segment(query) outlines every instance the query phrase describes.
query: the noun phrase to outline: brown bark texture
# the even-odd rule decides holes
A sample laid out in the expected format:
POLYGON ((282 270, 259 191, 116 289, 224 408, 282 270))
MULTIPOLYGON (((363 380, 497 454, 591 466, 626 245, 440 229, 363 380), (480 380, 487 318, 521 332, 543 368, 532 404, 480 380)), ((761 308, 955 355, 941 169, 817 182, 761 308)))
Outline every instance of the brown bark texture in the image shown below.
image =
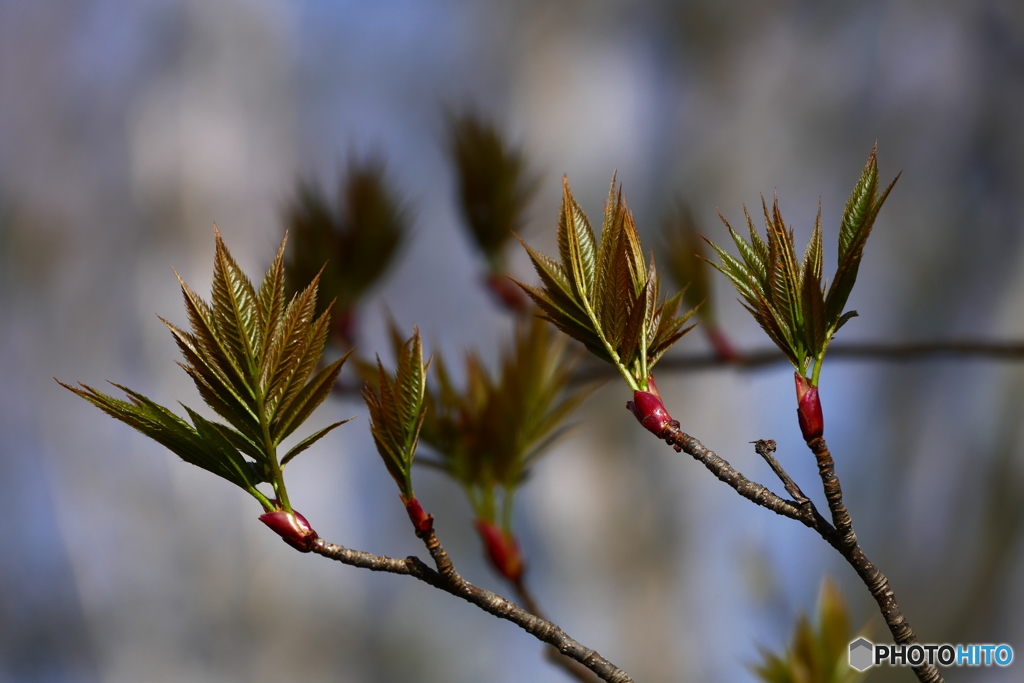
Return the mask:
POLYGON ((584 646, 569 636, 555 624, 527 611, 501 596, 473 585, 461 577, 441 545, 434 531, 430 530, 416 533, 423 541, 434 562, 436 570, 414 556, 402 559, 376 555, 334 544, 319 538, 312 542, 312 552, 349 565, 371 570, 411 576, 473 604, 496 617, 510 621, 540 640, 554 647, 559 653, 576 661, 609 683, 634 683, 630 676, 593 650, 584 646))
MULTIPOLYGON (((822 436, 812 439, 807 443, 815 455, 832 519, 831 523, 823 517, 772 455, 776 444, 772 441, 755 441, 755 449, 769 464, 794 500, 783 499, 760 484, 748 479, 720 457, 697 440, 680 429, 678 421, 672 420, 659 436, 676 450, 686 452, 703 465, 720 480, 727 484, 743 497, 778 514, 795 520, 814 530, 843 556, 861 578, 876 601, 897 644, 909 644, 918 642, 916 635, 899 608, 887 578, 868 559, 858 544, 850 515, 843 502, 840 483, 835 471, 833 459, 822 436)), ((925 664, 911 668, 921 683, 944 683, 937 666, 925 664)))

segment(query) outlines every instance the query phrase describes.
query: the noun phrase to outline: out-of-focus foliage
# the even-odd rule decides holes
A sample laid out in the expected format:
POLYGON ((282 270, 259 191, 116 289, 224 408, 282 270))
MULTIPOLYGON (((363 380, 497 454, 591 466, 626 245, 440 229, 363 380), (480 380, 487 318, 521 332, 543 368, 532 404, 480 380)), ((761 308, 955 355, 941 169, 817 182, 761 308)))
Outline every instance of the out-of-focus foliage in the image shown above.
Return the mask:
POLYGON ((333 340, 343 346, 352 346, 354 310, 360 299, 386 272, 408 230, 408 212, 387 180, 384 163, 378 158, 358 159, 353 156, 348 165, 347 177, 340 182, 336 201, 332 201, 317 185, 309 182, 300 183, 295 196, 285 209, 285 222, 291 237, 291 246, 286 263, 286 281, 293 292, 305 287, 319 274, 321 288, 327 301, 334 298, 333 313, 335 321, 333 340))
POLYGON ((504 274, 504 252, 513 235, 522 229, 525 211, 539 187, 539 176, 530 169, 524 153, 504 139, 492 122, 471 111, 449 115, 448 124, 449 135, 448 149, 456 174, 459 207, 474 243, 484 256, 492 273, 504 274))
POLYGON ((439 458, 430 462, 447 473, 461 485, 471 502, 477 519, 500 523, 506 530, 510 529, 513 496, 527 475, 528 469, 565 430, 564 421, 586 396, 585 387, 570 387, 570 378, 580 356, 569 347, 568 339, 552 330, 539 317, 519 318, 512 343, 502 350, 500 374, 494 380, 489 376, 478 356, 472 352, 466 355, 466 385, 461 391, 455 387, 442 357, 437 358, 435 387, 428 395, 428 414, 423 431, 422 439, 439 458))
POLYGON ((258 291, 240 269, 217 233, 211 307, 179 278, 192 331, 187 332, 166 321, 185 359, 182 368, 189 374, 206 403, 232 426, 209 421, 185 405, 193 425, 135 391, 116 385, 129 395, 130 402, 119 400, 85 385, 67 388, 178 454, 182 459, 225 478, 255 496, 267 510, 290 509, 281 467, 346 420, 336 422, 305 438, 278 461, 277 448, 285 438, 295 431, 329 395, 347 355, 314 373, 322 357, 330 324, 329 311, 314 316, 318 290, 317 277, 286 305, 283 261, 285 240, 258 291), (255 487, 262 481, 272 482, 277 500, 271 501, 255 487))
POLYGON ((700 236, 692 208, 687 204, 679 203, 666 219, 663 226, 664 246, 663 251, 666 257, 667 271, 676 285, 684 291, 683 300, 685 305, 698 310, 698 315, 702 322, 714 322, 715 308, 712 299, 712 290, 706 258, 707 254, 707 244, 700 236))
POLYGON ((846 205, 840 229, 837 271, 830 286, 822 281, 822 242, 820 204, 813 233, 801 263, 797 261, 792 230, 786 228, 775 197, 771 213, 762 197, 767 240, 761 239, 745 206, 744 211, 751 241, 746 241, 722 218, 743 259, 737 259, 712 242, 721 262, 712 264, 729 279, 745 301, 744 305, 777 346, 782 350, 803 377, 813 371, 812 385, 816 386, 825 353, 833 335, 851 318, 857 315, 856 311, 842 312, 856 280, 865 245, 878 212, 899 176, 879 194, 876 153, 873 148, 865 167, 846 205))
POLYGON ((693 309, 679 315, 682 291, 662 302, 660 291, 661 276, 656 272, 653 258, 648 269, 641 247, 639 235, 620 188, 617 190, 613 179, 605 210, 604 222, 599 243, 581 208, 572 196, 567 179, 563 184, 563 200, 557 231, 560 260, 556 261, 523 243, 542 281, 540 288, 518 283, 539 306, 547 319, 568 335, 582 342, 591 353, 616 367, 633 390, 646 390, 651 369, 668 349, 692 328, 683 326, 695 314, 693 309))
POLYGON ((762 649, 762 662, 750 668, 764 683, 855 683, 866 678, 867 673, 861 673, 849 666, 849 644, 857 635, 851 630, 849 615, 845 601, 834 584, 827 580, 822 584, 817 606, 817 612, 813 626, 806 614, 801 614, 794 629, 790 644, 784 652, 778 654, 762 649))
POLYGON ((680 202, 663 223, 663 250, 667 264, 667 271, 678 287, 682 288, 684 305, 696 310, 702 324, 702 329, 719 358, 725 361, 735 361, 741 358, 718 323, 707 255, 708 244, 699 233, 697 222, 690 205, 680 202))

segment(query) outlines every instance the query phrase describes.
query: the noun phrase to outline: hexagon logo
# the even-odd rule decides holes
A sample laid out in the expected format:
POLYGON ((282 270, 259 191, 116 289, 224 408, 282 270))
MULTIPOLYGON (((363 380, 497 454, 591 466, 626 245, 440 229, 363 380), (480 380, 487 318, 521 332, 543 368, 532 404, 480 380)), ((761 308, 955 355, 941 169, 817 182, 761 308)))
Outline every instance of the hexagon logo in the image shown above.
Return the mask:
POLYGON ((851 667, 861 672, 867 669, 873 665, 873 644, 869 641, 862 637, 850 643, 849 658, 849 663, 851 667))

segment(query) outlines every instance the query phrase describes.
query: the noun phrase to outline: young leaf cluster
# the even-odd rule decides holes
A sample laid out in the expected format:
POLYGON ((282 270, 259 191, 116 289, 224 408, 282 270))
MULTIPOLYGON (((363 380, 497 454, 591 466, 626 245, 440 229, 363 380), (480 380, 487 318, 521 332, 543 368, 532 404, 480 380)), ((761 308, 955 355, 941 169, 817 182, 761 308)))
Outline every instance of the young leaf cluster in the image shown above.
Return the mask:
POLYGON ((441 357, 436 360, 436 388, 428 394, 429 408, 421 439, 440 459, 436 461, 423 461, 444 470, 463 487, 472 503, 477 519, 496 522, 500 510, 504 527, 509 528, 512 502, 516 491, 526 478, 528 469, 564 431, 564 421, 586 396, 586 390, 569 387, 570 378, 579 356, 569 348, 567 338, 550 329, 539 317, 518 320, 513 343, 502 351, 500 375, 492 380, 477 355, 470 353, 465 357, 466 383, 462 392, 456 388, 441 357))
POLYGON ((750 236, 749 243, 722 218, 740 254, 737 259, 712 242, 721 262, 712 264, 730 280, 744 300, 744 305, 774 342, 786 355, 800 374, 806 376, 813 368, 812 385, 817 386, 822 361, 831 338, 857 311, 843 311, 856 279, 865 244, 881 207, 895 183, 896 178, 879 194, 876 151, 872 150, 865 167, 846 205, 840 230, 837 271, 830 287, 822 278, 822 240, 820 206, 811 239, 801 261, 797 260, 792 231, 787 228, 781 215, 776 196, 771 212, 762 200, 767 239, 758 234, 748 212, 744 209, 750 236))
MULTIPOLYGON (((307 286, 319 273, 321 289, 328 302, 333 298, 335 323, 345 323, 360 298, 386 272, 407 230, 408 214, 387 182, 383 162, 375 158, 360 160, 353 158, 349 163, 347 178, 340 184, 337 202, 333 204, 319 187, 310 183, 300 183, 295 197, 285 210, 285 221, 293 240, 286 266, 286 278, 290 291, 297 291, 307 286)), ((344 344, 351 345, 351 339, 341 339, 344 344)))
POLYGON ((537 189, 539 178, 529 170, 526 159, 522 152, 505 141, 492 123, 471 112, 449 116, 449 153, 457 174, 457 187, 459 203, 465 222, 474 241, 487 260, 492 272, 504 273, 504 249, 513 234, 521 229, 525 210, 537 189))
POLYGON ((685 326, 695 310, 679 314, 683 291, 661 302, 660 281, 652 256, 650 268, 646 263, 632 215, 613 180, 606 207, 600 241, 596 239, 587 217, 573 197, 566 179, 557 235, 560 259, 556 261, 523 243, 543 283, 540 288, 518 283, 537 304, 546 318, 567 334, 583 343, 587 349, 600 358, 615 365, 633 390, 646 390, 650 371, 666 351, 693 326, 685 326))
POLYGON ((831 582, 825 581, 818 599, 816 625, 812 625, 806 615, 802 614, 799 618, 789 646, 784 653, 777 654, 761 649, 762 662, 750 668, 764 683, 854 683, 866 676, 849 666, 849 643, 856 637, 851 628, 846 604, 838 590, 831 582))
POLYGON ((397 367, 393 376, 386 372, 379 358, 377 362, 377 377, 375 382, 368 382, 362 393, 371 415, 371 431, 378 451, 391 475, 399 486, 403 499, 410 500, 414 498, 411 473, 413 460, 426 413, 425 391, 427 371, 430 361, 424 365, 421 340, 418 329, 414 329, 414 335, 396 349, 397 367))
POLYGON ((118 400, 86 385, 67 388, 178 454, 182 459, 221 476, 251 493, 269 510, 279 507, 290 510, 281 467, 345 421, 333 423, 299 442, 279 460, 276 452, 282 441, 295 431, 327 397, 345 360, 344 356, 316 372, 322 356, 330 323, 329 312, 316 316, 317 280, 286 304, 284 289, 284 240, 258 291, 239 268, 217 232, 212 303, 206 303, 179 277, 191 329, 187 332, 164 320, 185 359, 178 364, 189 374, 205 402, 229 424, 210 422, 185 405, 192 425, 139 393, 115 384, 128 395, 129 401, 118 400), (277 502, 270 501, 255 488, 262 481, 272 482, 277 502))

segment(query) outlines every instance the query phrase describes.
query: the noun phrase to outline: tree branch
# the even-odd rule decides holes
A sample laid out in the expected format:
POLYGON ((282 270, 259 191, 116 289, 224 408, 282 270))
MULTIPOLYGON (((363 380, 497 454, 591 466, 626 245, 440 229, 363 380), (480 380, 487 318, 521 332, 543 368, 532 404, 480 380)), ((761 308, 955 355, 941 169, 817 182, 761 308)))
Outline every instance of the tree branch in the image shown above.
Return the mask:
POLYGON ((792 479, 781 465, 772 454, 776 451, 777 445, 774 440, 758 440, 754 442, 755 446, 755 451, 764 458, 774 472, 782 482, 786 491, 792 496, 797 504, 804 504, 810 502, 799 487, 792 479))
POLYGON ((422 538, 436 565, 436 571, 415 557, 401 559, 375 555, 329 543, 319 537, 312 542, 312 552, 346 564, 371 570, 411 576, 473 604, 494 616, 510 621, 540 640, 554 647, 562 654, 575 660, 609 683, 633 683, 630 676, 597 653, 571 638, 555 624, 525 610, 508 600, 492 592, 475 586, 460 576, 432 530, 416 534, 422 538))
MULTIPOLYGON (((839 359, 901 362, 951 356, 1010 362, 1024 361, 1024 343, 1019 341, 1003 342, 964 339, 905 343, 846 343, 836 342, 829 345, 828 354, 830 360, 839 359)), ((753 369, 790 362, 779 350, 773 347, 743 352, 737 351, 731 356, 709 353, 666 356, 659 361, 657 367, 659 371, 682 372, 726 368, 753 369)), ((593 363, 581 369, 574 380, 584 381, 598 377, 617 375, 617 371, 606 364, 593 363)))
MULTIPOLYGON (((886 576, 874 566, 859 547, 850 514, 844 505, 840 482, 835 472, 834 462, 823 437, 817 437, 806 442, 816 459, 825 494, 840 543, 839 551, 859 575, 878 604, 883 617, 897 644, 909 644, 918 642, 916 634, 900 610, 886 576)), ((940 683, 944 680, 935 665, 924 664, 912 668, 920 681, 924 683, 940 683)))
POLYGON ((802 504, 782 498, 759 483, 749 480, 723 459, 702 444, 695 438, 681 431, 678 421, 672 420, 660 436, 678 452, 686 452, 703 465, 720 480, 732 487, 737 493, 758 505, 785 517, 791 518, 817 530, 815 520, 808 512, 814 505, 802 504))
MULTIPOLYGON (((597 679, 594 673, 577 662, 564 656, 554 647, 548 645, 545 649, 545 658, 554 665, 559 667, 568 675, 583 683, 594 683, 597 679)), ((545 619, 543 611, 526 584, 521 575, 512 585, 518 600, 528 611, 545 619)))
MULTIPOLYGON (((808 443, 817 459, 834 526, 821 516, 814 505, 802 492, 771 454, 774 449, 774 441, 755 441, 755 450, 766 459, 792 496, 804 499, 799 502, 782 499, 761 485, 749 480, 693 437, 681 431, 677 421, 671 420, 660 436, 677 451, 684 451, 700 462, 719 479, 729 485, 745 498, 780 515, 794 519, 814 530, 840 553, 856 571, 878 604, 884 619, 898 644, 918 643, 916 635, 899 608, 887 579, 867 558, 857 543, 850 516, 843 503, 839 481, 834 471, 834 464, 823 439, 819 437, 808 443)), ((943 679, 935 665, 923 665, 912 668, 920 681, 927 683, 942 683, 943 679)))

